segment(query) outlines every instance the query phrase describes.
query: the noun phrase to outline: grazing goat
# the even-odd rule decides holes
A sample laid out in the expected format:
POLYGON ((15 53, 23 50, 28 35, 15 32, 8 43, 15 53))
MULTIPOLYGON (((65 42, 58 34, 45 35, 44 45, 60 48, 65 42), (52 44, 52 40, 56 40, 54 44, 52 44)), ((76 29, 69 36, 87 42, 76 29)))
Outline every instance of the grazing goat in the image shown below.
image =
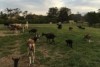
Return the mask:
POLYGON ((91 35, 90 34, 86 34, 86 36, 85 34, 83 39, 87 40, 89 43, 92 42, 91 39, 91 35))
POLYGON ((70 32, 73 28, 74 27, 69 27, 69 30, 70 32))
POLYGON ((84 31, 85 28, 81 26, 76 26, 80 29, 83 29, 84 31))
POLYGON ((40 35, 36 33, 32 38, 36 44, 37 40, 39 40, 39 39, 41 35, 40 35))
POLYGON ((9 27, 10 23, 4 23, 4 26, 9 27))
POLYGON ((66 43, 68 47, 74 48, 73 47, 73 40, 69 39, 64 41, 66 42, 66 43))
POLYGON ((28 31, 30 32, 28 33, 35 33, 36 35, 37 29, 32 29, 28 31))
POLYGON ((60 22, 56 25, 58 25, 58 29, 62 29, 62 23, 60 22))
POLYGON ((48 42, 55 43, 54 37, 55 39, 56 36, 52 33, 41 33, 43 34, 41 35, 46 37, 48 42))
POLYGON ((31 38, 29 38, 27 43, 28 47, 28 51, 29 61, 29 66, 33 65, 31 64, 34 63, 35 57, 35 43, 33 39, 31 38))
POLYGON ((62 25, 58 25, 58 29, 62 29, 62 25))
POLYGON ((22 28, 21 24, 8 24, 8 28, 11 30, 12 30, 16 33, 21 30, 22 30, 22 28))

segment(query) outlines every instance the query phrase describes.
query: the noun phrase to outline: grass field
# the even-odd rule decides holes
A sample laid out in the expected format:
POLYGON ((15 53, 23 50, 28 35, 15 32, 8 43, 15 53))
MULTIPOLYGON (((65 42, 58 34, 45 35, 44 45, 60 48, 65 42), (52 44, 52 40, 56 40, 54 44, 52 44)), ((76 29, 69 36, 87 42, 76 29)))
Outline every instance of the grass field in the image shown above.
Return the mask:
MULTIPOLYGON (((84 30, 78 29, 74 24, 73 27, 74 29, 71 31, 68 30, 68 27, 72 25, 64 24, 62 30, 58 30, 56 25, 54 24, 32 24, 34 25, 30 25, 30 29, 33 28, 34 28, 38 29, 38 33, 47 32, 51 32, 55 34, 56 36, 55 40, 56 44, 51 44, 47 43, 45 38, 43 37, 41 37, 39 42, 36 43, 36 62, 35 64, 39 67, 100 67, 100 28, 96 28, 86 27, 86 29, 84 30), (87 33, 88 33, 92 35, 92 39, 93 41, 92 43, 88 43, 88 42, 83 40, 83 36, 87 33), (67 39, 72 39, 74 41, 73 45, 73 49, 70 48, 66 46, 65 40, 67 39)), ((26 29, 25 33, 21 33, 20 35, 14 36, 16 35, 8 36, 3 36, 5 37, 0 36, 0 58, 5 57, 9 55, 14 53, 14 49, 19 48, 18 50, 21 54, 22 56, 23 54, 27 55, 27 51, 26 42, 29 37, 33 36, 31 33, 30 35, 26 29), (16 44, 16 39, 19 43, 19 45, 18 46, 14 45, 16 44)), ((0 26, 0 31, 6 31, 4 30, 8 31, 8 29, 7 29, 1 25, 0 26)), ((7 35, 7 32, 6 33, 7 35)))

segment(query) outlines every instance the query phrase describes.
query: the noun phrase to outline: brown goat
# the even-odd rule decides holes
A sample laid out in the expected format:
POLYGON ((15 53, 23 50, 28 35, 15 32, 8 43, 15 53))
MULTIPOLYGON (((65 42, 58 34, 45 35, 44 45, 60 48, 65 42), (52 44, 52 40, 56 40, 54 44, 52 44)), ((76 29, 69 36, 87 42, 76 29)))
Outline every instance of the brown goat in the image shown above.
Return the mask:
POLYGON ((28 51, 29 61, 29 65, 30 67, 33 62, 34 64, 35 54, 35 43, 33 39, 29 38, 27 42, 28 47, 28 51))

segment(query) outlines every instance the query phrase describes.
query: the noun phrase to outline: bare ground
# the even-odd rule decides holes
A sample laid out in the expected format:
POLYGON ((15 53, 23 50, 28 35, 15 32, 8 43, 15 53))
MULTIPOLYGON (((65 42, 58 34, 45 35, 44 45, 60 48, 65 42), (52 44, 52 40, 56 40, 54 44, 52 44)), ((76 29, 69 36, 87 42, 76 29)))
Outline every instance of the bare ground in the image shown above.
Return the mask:
POLYGON ((9 31, 9 34, 8 31, 0 31, 0 36, 3 36, 1 37, 6 36, 18 35, 20 33, 14 33, 13 31, 9 31))
MULTIPOLYGON (((19 58, 20 56, 20 58, 19 62, 18 67, 29 67, 28 56, 25 54, 21 55, 23 54, 20 54, 20 49, 19 51, 20 47, 19 42, 20 41, 16 40, 16 44, 14 46, 10 46, 15 48, 10 50, 13 52, 11 55, 6 56, 2 58, 0 58, 0 67, 14 67, 14 61, 12 60, 13 56, 15 58, 19 58)), ((37 58, 36 57, 34 65, 30 66, 33 67, 45 67, 45 66, 40 64, 37 58)), ((42 51, 45 52, 45 51, 46 50, 42 51)), ((44 54, 45 54, 45 53, 44 52, 44 54)))
MULTIPOLYGON (((20 56, 20 58, 19 62, 18 67, 29 67, 28 56, 25 54, 22 55, 20 52, 20 47, 19 40, 16 40, 16 42, 14 46, 8 46, 14 48, 14 49, 9 50, 13 53, 9 55, 4 57, 0 58, 0 67, 14 67, 14 61, 11 59, 14 57, 18 58, 17 57, 19 58, 20 56)), ((45 65, 41 65, 38 59, 36 57, 34 65, 30 66, 33 67, 47 67, 45 65)), ((4 34, 8 31, 0 31, 0 35, 1 37, 6 36, 19 35, 17 34, 4 34)), ((41 51, 44 55, 44 56, 48 56, 48 53, 43 47, 40 49, 41 51), (43 50, 42 51, 42 49, 43 49, 43 50)))

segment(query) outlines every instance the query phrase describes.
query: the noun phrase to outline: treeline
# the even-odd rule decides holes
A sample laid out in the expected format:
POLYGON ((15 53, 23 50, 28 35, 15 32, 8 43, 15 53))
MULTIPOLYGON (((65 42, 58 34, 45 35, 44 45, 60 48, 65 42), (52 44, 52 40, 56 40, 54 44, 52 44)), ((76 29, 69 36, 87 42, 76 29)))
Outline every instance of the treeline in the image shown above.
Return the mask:
POLYGON ((13 9, 7 8, 3 11, 0 11, 0 24, 7 23, 26 23, 27 20, 29 23, 36 24, 51 23, 49 22, 55 23, 62 22, 63 23, 67 23, 71 20, 72 20, 78 23, 88 22, 89 26, 91 26, 100 25, 100 10, 99 8, 98 12, 90 12, 86 13, 83 17, 80 13, 75 14, 71 13, 71 9, 70 9, 66 7, 62 7, 59 9, 56 7, 52 7, 51 9, 50 7, 46 16, 44 15, 38 15, 30 13, 27 11, 22 11, 18 8, 13 9))
POLYGON ((18 8, 12 9, 6 8, 5 10, 0 12, 0 24, 5 23, 23 23, 21 24, 26 23, 27 20, 29 23, 37 23, 35 24, 40 23, 47 23, 48 21, 47 22, 47 17, 42 15, 39 15, 28 13, 28 11, 22 11, 18 8))
POLYGON ((22 11, 18 8, 12 9, 6 8, 4 12, 1 11, 0 14, 0 23, 10 22, 13 23, 26 23, 27 20, 29 23, 37 23, 35 24, 42 23, 48 23, 50 22, 57 23, 58 21, 62 22, 70 20, 69 19, 69 13, 67 13, 71 11, 69 8, 63 7, 62 8, 58 10, 58 8, 56 7, 52 7, 54 8, 49 8, 49 10, 46 16, 42 15, 39 15, 28 13, 28 11, 22 11))
POLYGON ((87 21, 89 26, 96 26, 100 27, 100 10, 97 11, 99 12, 88 12, 84 17, 85 21, 87 21))

